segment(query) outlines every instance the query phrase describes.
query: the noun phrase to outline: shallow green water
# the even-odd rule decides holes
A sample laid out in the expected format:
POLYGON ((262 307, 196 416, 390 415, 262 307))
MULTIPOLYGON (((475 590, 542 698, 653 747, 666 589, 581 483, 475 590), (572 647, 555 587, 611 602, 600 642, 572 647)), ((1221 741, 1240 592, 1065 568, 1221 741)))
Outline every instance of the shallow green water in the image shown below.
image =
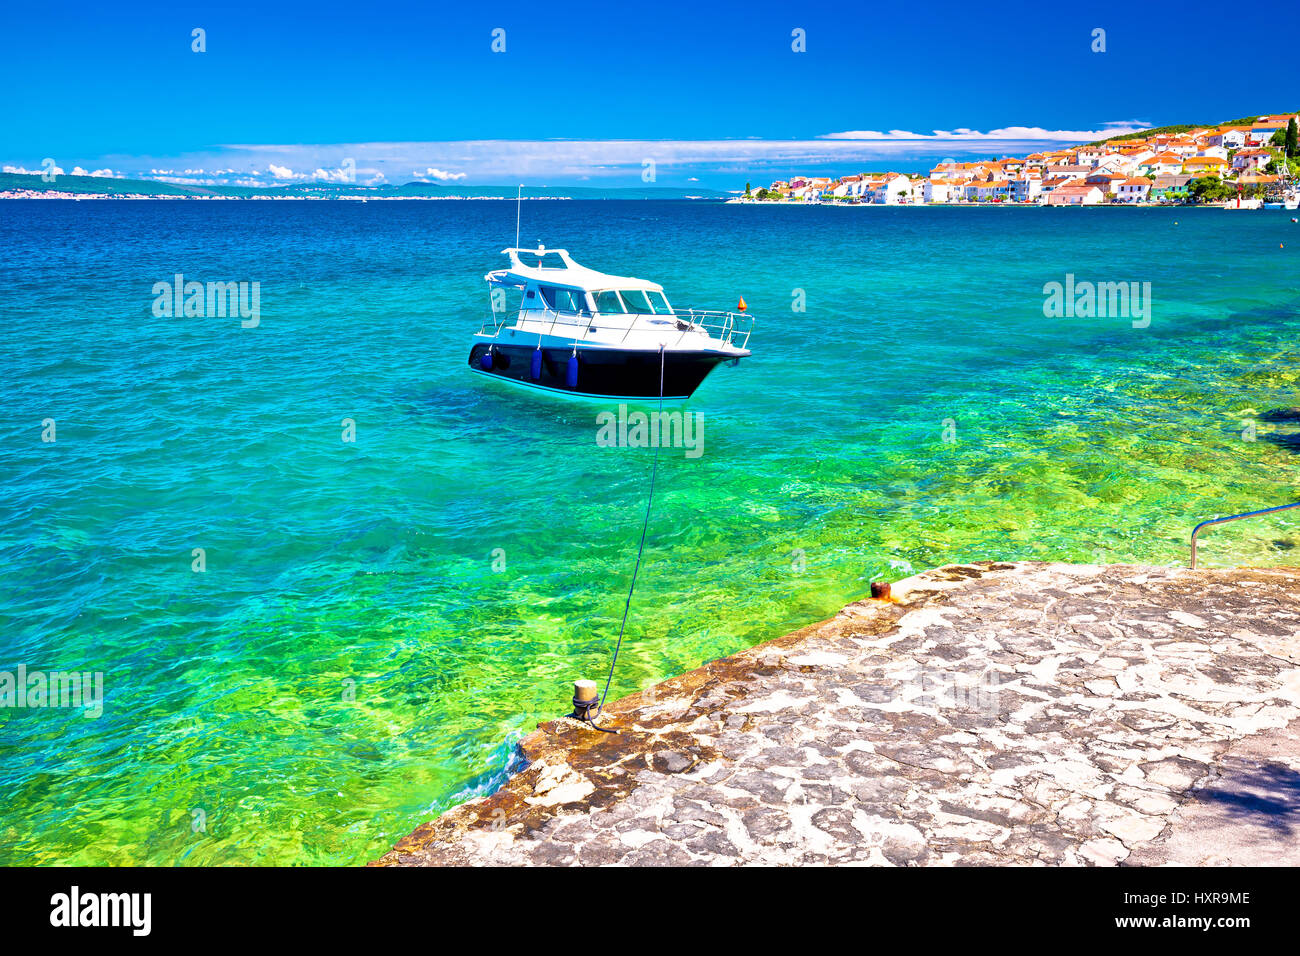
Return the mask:
MULTIPOLYGON (((518 737, 563 708, 575 676, 603 676, 635 555, 652 451, 596 447, 595 407, 524 396, 470 376, 463 360, 487 301, 481 279, 514 232, 511 203, 40 203, 0 202, 4 479, 0 499, 0 668, 103 671, 106 705, 97 721, 70 710, 0 709, 0 863, 357 863, 376 856, 429 815, 496 784, 518 737), (234 319, 155 318, 151 285, 179 271, 189 278, 261 281, 261 326, 245 330, 234 319), (190 571, 194 547, 206 548, 207 572, 190 571), (44 418, 57 420, 57 442, 40 441, 44 418), (357 442, 342 442, 342 418, 356 420, 357 442)), ((664 281, 675 304, 729 308, 742 293, 758 320, 753 359, 714 373, 687 408, 704 416, 704 455, 665 450, 643 567, 613 693, 617 695, 826 616, 867 592, 870 580, 976 558, 1185 562, 1189 528, 1205 516, 1296 500, 1298 427, 1265 416, 1296 405, 1300 230, 1281 213, 1223 215, 1221 210, 815 209, 644 202, 527 203, 522 239, 568 248, 584 265, 664 281), (1152 283, 1152 321, 1044 318, 1044 282, 1086 279, 1152 283)), ((1282 516, 1209 532, 1207 563, 1295 564, 1296 521, 1282 516)))

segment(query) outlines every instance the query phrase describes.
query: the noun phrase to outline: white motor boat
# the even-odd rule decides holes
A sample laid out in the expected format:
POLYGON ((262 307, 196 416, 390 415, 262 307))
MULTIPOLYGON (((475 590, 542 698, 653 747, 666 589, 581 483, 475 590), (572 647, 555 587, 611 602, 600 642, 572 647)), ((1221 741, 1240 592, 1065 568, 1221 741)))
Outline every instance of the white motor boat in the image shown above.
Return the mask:
POLYGON ((576 264, 567 251, 540 246, 536 249, 506 248, 510 266, 487 274, 493 312, 475 336, 467 361, 474 373, 530 388, 585 397, 636 399, 682 399, 690 397, 715 367, 752 355, 747 346, 753 323, 742 300, 736 312, 673 308, 659 283, 602 273, 576 264))

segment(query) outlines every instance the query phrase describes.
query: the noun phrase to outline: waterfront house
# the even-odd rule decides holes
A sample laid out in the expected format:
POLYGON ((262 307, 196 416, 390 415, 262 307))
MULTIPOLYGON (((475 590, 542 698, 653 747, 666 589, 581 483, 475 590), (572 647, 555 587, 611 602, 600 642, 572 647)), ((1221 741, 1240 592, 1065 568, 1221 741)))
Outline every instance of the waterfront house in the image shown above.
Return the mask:
POLYGON ((911 190, 911 183, 908 178, 896 173, 889 173, 882 180, 872 185, 869 195, 871 203, 888 204, 896 204, 905 196, 910 196, 911 190))
POLYGON ((859 175, 848 178, 848 197, 855 201, 865 201, 867 194, 869 191, 872 181, 871 177, 864 174, 859 175))
POLYGON ((1122 175, 1108 172, 1098 169, 1083 179, 1086 185, 1095 186, 1108 196, 1115 194, 1119 186, 1127 177, 1122 175))
POLYGON ((1071 183, 1058 187, 1046 195, 1044 202, 1048 205, 1093 205, 1101 203, 1103 199, 1103 192, 1095 186, 1084 184, 1071 183))
POLYGON ((1127 203, 1133 203, 1146 201, 1154 181, 1146 177, 1135 177, 1122 181, 1115 192, 1117 201, 1127 203))
POLYGON ((1042 193, 1043 185, 1042 179, 1036 172, 1018 178, 1010 182, 1010 197, 1013 201, 1022 202, 1029 202, 1037 200, 1042 193))
POLYGON ((962 197, 962 186, 960 182, 939 177, 931 177, 921 181, 922 196, 923 202, 947 203, 956 201, 962 197))
POLYGON ((1005 201, 1010 197, 1010 184, 1008 180, 1002 179, 976 182, 975 197, 977 201, 984 202, 1005 201))
POLYGON ((1188 184, 1193 177, 1186 174, 1163 174, 1156 176, 1150 190, 1149 197, 1154 200, 1173 201, 1185 198, 1188 193, 1188 184))

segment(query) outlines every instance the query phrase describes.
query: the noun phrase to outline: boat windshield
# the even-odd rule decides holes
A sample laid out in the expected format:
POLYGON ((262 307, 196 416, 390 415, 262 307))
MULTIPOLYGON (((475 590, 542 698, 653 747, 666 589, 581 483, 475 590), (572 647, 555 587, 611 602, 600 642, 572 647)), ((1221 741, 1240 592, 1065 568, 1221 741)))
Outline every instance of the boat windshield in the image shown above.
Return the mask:
POLYGON ((672 310, 665 298, 661 293, 654 291, 647 291, 647 296, 651 306, 656 314, 673 314, 672 310))
POLYGON ((618 293, 614 291, 601 291, 593 293, 596 310, 601 313, 623 313, 623 308, 618 293))
POLYGON ((592 293, 597 312, 605 314, 620 314, 625 313, 641 315, 655 314, 670 315, 674 312, 661 292, 653 291, 631 290, 606 290, 592 293))
POLYGON ((585 294, 577 290, 547 286, 539 286, 543 298, 550 309, 559 312, 586 312, 585 294))
POLYGON ((626 312, 636 314, 654 314, 644 292, 637 290, 629 290, 627 291, 619 291, 619 295, 626 307, 626 312))

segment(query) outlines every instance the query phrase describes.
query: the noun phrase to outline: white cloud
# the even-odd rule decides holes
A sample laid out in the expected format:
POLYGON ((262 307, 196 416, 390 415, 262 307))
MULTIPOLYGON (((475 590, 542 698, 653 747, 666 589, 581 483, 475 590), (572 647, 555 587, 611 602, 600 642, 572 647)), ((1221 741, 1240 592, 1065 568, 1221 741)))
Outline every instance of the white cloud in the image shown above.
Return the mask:
MULTIPOLYGON (((44 169, 28 169, 22 166, 4 165, 0 171, 10 174, 29 175, 42 175, 48 172, 44 169)), ((56 165, 50 168, 48 173, 56 176, 65 174, 64 169, 56 165)))
POLYGON ((353 174, 352 170, 317 168, 313 174, 312 178, 318 181, 344 183, 348 182, 353 174))
POLYGON ((1082 143, 1138 131, 1150 125, 1137 121, 1117 121, 1104 124, 1099 130, 1051 130, 1040 127, 1015 126, 999 128, 984 132, 967 128, 957 128, 953 130, 934 130, 927 135, 904 130, 891 130, 887 132, 860 130, 822 134, 819 139, 863 141, 915 141, 938 140, 991 141, 1044 141, 1082 143))
POLYGON ((96 178, 122 178, 120 175, 115 173, 112 169, 104 168, 92 171, 88 171, 80 166, 75 166, 70 175, 77 176, 86 176, 96 178))
POLYGON ((466 178, 467 174, 462 172, 458 173, 445 171, 434 167, 428 167, 424 172, 414 171, 411 174, 422 181, 427 181, 430 179, 435 179, 442 182, 462 180, 466 178))
POLYGON ((207 151, 176 155, 128 157, 114 155, 101 157, 97 163, 127 170, 186 170, 186 175, 203 175, 204 168, 219 182, 249 183, 295 180, 343 181, 338 157, 352 157, 358 184, 419 181, 453 183, 468 179, 470 168, 477 183, 573 183, 589 181, 611 185, 640 186, 644 160, 653 159, 662 172, 677 171, 691 181, 781 174, 816 166, 855 169, 882 164, 931 162, 939 158, 997 154, 1018 155, 1043 149, 1046 143, 1083 143, 1143 128, 1146 124, 1131 120, 1105 123, 1093 130, 1055 130, 1034 126, 1009 126, 983 131, 966 128, 917 133, 908 130, 831 132, 801 140, 742 138, 726 140, 481 140, 310 144, 230 144, 207 151))

